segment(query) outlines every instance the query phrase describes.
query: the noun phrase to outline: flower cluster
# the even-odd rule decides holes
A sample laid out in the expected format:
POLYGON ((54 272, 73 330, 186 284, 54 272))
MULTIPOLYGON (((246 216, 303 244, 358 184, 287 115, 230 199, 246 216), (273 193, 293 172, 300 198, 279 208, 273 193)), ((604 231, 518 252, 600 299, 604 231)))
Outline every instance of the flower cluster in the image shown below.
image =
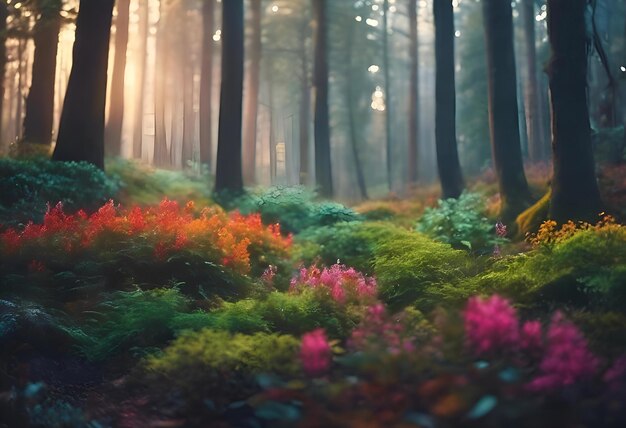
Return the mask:
POLYGON ((341 304, 348 303, 362 303, 371 302, 376 299, 377 291, 376 280, 371 277, 367 277, 353 268, 349 268, 343 265, 336 264, 328 268, 321 269, 314 265, 308 268, 302 268, 297 276, 292 277, 290 291, 297 293, 306 290, 313 290, 321 294, 329 296, 336 302, 341 304))
POLYGON ((414 333, 404 321, 403 313, 393 317, 388 314, 383 304, 379 303, 367 308, 365 316, 357 328, 354 329, 348 342, 348 347, 353 350, 358 351, 382 351, 395 355, 402 353, 410 353, 415 351, 415 340, 414 333))
POLYGON ((623 226, 617 223, 615 217, 601 213, 601 218, 596 224, 592 224, 585 222, 580 222, 576 223, 571 220, 559 227, 558 223, 553 220, 548 220, 541 224, 537 233, 528 235, 527 240, 534 247, 546 246, 550 247, 558 243, 566 240, 570 238, 580 231, 585 231, 590 230, 605 234, 620 233, 624 233, 623 226))
POLYGON ((520 341, 519 324, 518 318, 515 310, 511 305, 509 301, 497 295, 485 299, 478 297, 470 297, 463 315, 468 346, 478 355, 486 354, 501 351, 506 351, 517 347, 520 341))
POLYGON ((318 329, 303 335, 301 344, 300 355, 302 366, 306 374, 314 377, 322 375, 328 371, 331 365, 332 353, 330 344, 323 329, 318 329))
POLYGON ((111 201, 89 216, 83 210, 71 215, 64 213, 62 204, 49 208, 42 224, 29 223, 22 230, 8 229, 0 234, 0 254, 16 256, 29 249, 38 254, 63 254, 70 255, 87 250, 102 249, 119 249, 134 244, 143 243, 153 248, 155 257, 161 260, 173 253, 186 248, 206 255, 208 259, 217 261, 242 273, 247 273, 250 268, 250 247, 287 256, 292 239, 281 236, 279 225, 264 226, 259 215, 244 216, 237 213, 229 215, 217 207, 203 209, 199 215, 194 215, 194 203, 189 201, 183 208, 176 202, 165 199, 158 206, 145 209, 135 207, 127 211, 111 201))

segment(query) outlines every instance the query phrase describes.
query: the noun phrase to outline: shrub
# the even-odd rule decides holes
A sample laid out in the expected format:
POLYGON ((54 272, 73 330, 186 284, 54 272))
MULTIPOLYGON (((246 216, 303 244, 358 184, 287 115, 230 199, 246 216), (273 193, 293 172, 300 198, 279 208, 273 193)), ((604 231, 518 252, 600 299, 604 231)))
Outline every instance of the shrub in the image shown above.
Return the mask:
POLYGON ((482 254, 491 252, 496 244, 502 243, 502 239, 496 235, 493 224, 484 216, 485 206, 481 195, 474 193, 464 193, 457 199, 440 200, 437 208, 427 208, 417 224, 416 229, 421 232, 441 242, 447 243, 457 249, 466 249, 482 254))
POLYGON ((234 401, 246 398, 257 390, 256 376, 263 373, 270 373, 278 375, 292 375, 298 372, 297 354, 301 343, 291 336, 261 333, 250 335, 237 334, 233 335, 227 332, 206 329, 198 332, 188 332, 178 338, 158 356, 148 357, 145 368, 150 376, 164 384, 178 388, 192 404, 211 399, 219 408, 234 401))
POLYGON ((80 209, 88 211, 96 209, 108 200, 116 196, 120 186, 116 179, 108 177, 100 170, 91 164, 84 162, 56 162, 45 159, 19 160, 4 158, 0 160, 0 224, 11 225, 16 225, 30 221, 41 222, 46 211, 46 204, 62 202, 68 212, 74 212, 80 209))
POLYGON ((357 213, 349 208, 334 202, 316 202, 314 194, 302 187, 273 187, 260 194, 245 196, 235 203, 242 213, 259 212, 265 224, 280 223, 284 231, 292 233, 297 233, 311 227, 317 227, 330 225, 342 222, 356 221, 360 219, 357 213))

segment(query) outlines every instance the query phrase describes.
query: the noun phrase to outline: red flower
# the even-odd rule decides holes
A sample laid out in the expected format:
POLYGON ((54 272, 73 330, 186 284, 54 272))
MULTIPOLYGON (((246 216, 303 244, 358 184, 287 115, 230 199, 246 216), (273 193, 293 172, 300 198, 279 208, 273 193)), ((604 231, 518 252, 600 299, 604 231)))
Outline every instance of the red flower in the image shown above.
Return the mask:
POLYGON ((323 329, 318 329, 303 335, 301 344, 300 357, 304 371, 310 376, 316 377, 325 373, 329 370, 331 363, 332 353, 330 345, 323 329))

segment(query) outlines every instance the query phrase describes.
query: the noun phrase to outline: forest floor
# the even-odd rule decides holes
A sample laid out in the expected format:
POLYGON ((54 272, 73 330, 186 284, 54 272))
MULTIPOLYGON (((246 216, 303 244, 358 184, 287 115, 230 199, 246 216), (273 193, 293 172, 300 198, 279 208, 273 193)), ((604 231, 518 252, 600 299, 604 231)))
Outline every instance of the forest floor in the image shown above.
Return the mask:
MULTIPOLYGON (((548 220, 526 237, 514 233, 516 225, 498 223, 495 179, 485 173, 457 200, 438 201, 436 189, 421 189, 404 198, 390 197, 348 206, 318 198, 300 186, 258 189, 219 205, 213 199, 206 175, 156 170, 132 162, 109 161, 106 174, 86 164, 64 164, 41 160, 0 159, 0 427, 425 427, 626 427, 626 226, 626 186, 624 166, 602 166, 599 181, 608 210, 595 222, 558 225, 548 220)), ((547 189, 546 167, 528 169, 533 194, 539 199, 547 189)))

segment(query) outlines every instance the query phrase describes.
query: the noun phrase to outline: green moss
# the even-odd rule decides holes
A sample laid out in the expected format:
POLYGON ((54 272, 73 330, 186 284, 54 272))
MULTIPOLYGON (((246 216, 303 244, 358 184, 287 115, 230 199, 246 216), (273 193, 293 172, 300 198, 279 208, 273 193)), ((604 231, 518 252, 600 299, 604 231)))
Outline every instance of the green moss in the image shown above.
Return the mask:
POLYGON ((551 195, 551 191, 548 191, 540 200, 519 215, 516 220, 518 238, 524 238, 527 234, 536 232, 541 224, 543 222, 548 219, 548 215, 551 195))

